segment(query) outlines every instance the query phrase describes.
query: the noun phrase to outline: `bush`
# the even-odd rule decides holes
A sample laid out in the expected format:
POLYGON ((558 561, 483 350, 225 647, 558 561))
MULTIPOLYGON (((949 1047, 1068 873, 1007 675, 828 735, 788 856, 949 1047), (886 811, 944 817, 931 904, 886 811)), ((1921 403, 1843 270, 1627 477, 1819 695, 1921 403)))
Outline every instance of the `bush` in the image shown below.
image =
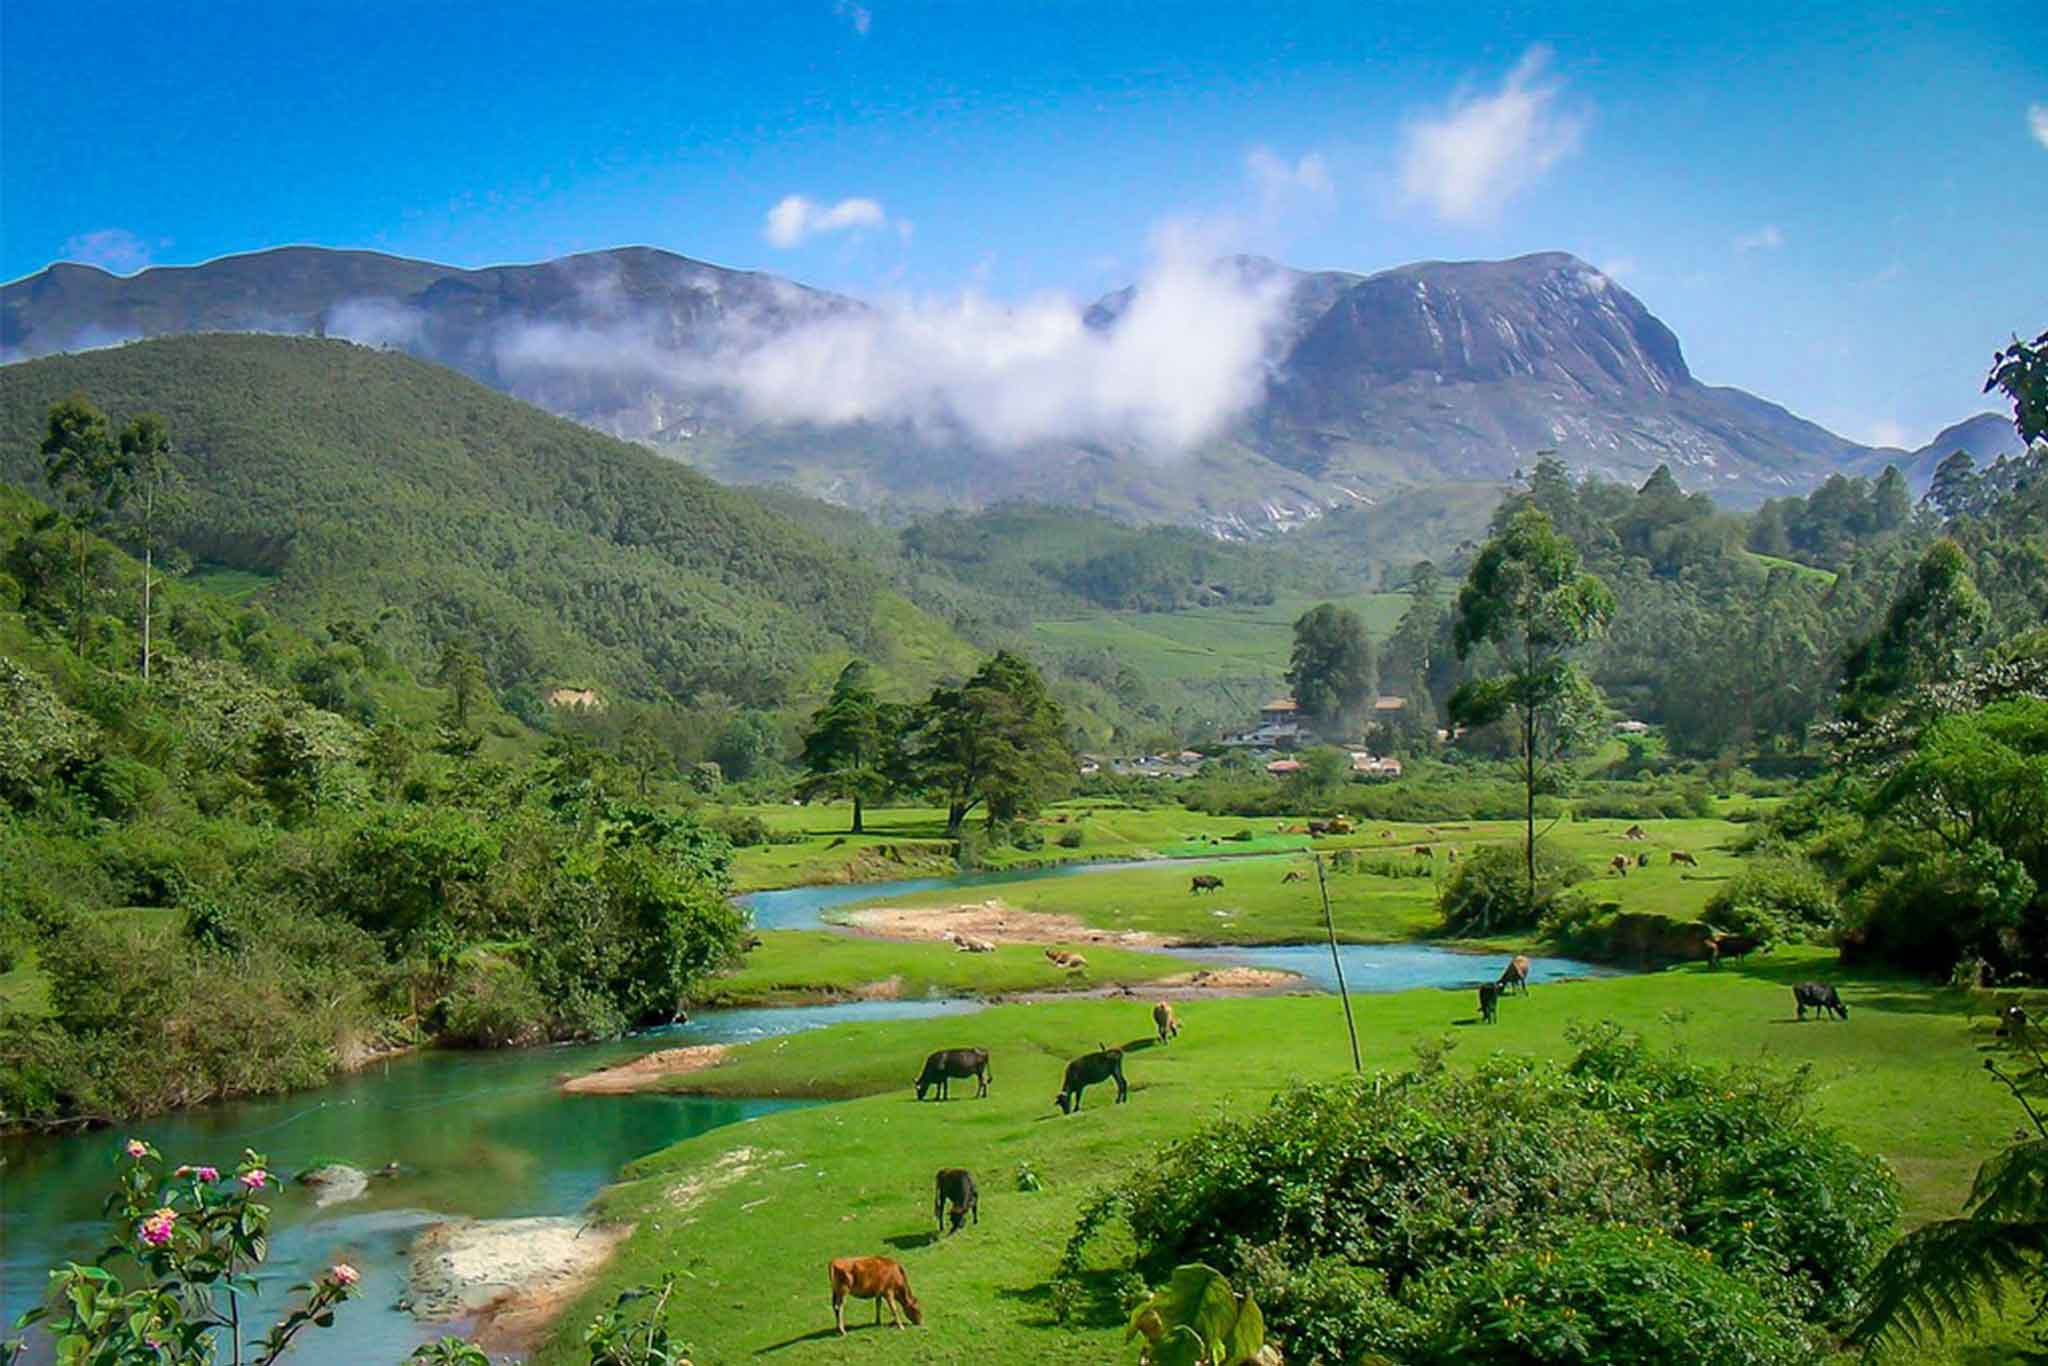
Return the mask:
POLYGON ((1084 841, 1083 831, 1078 828, 1070 828, 1061 832, 1056 841, 1057 845, 1062 848, 1069 849, 1080 848, 1084 841))
POLYGON ((463 964, 440 1007, 440 1035, 448 1042, 475 1047, 515 1047, 539 1042, 546 1038, 552 1008, 537 986, 517 965, 503 960, 485 959, 463 964))
POLYGON ((1824 1360, 1817 1335, 1768 1302, 1753 1284, 1719 1266, 1704 1249, 1690 1247, 1651 1227, 1580 1227, 1564 1230, 1547 1247, 1518 1251, 1446 1277, 1450 1298, 1420 1359, 1444 1362, 1496 1360, 1536 1363, 1688 1362, 1704 1366, 1770 1366, 1824 1360))
POLYGON ((1840 911, 1831 885, 1821 870, 1801 857, 1781 856, 1750 860, 1732 881, 1717 891, 1707 904, 1703 918, 1717 928, 1771 940, 1820 938, 1837 927, 1840 911))
POLYGON ((1531 898, 1524 849, 1511 845, 1484 845, 1461 860, 1439 893, 1439 908, 1446 930, 1457 935, 1481 935, 1536 926, 1549 914, 1563 891, 1590 876, 1581 862, 1540 843, 1537 847, 1535 896, 1531 898))
POLYGON ((751 812, 724 808, 709 819, 709 825, 721 834, 736 848, 753 847, 770 843, 770 831, 760 816, 751 812))
POLYGON ((1007 829, 1007 842, 1014 848, 1028 852, 1043 850, 1046 842, 1044 831, 1037 825, 1026 822, 1020 822, 1007 829))

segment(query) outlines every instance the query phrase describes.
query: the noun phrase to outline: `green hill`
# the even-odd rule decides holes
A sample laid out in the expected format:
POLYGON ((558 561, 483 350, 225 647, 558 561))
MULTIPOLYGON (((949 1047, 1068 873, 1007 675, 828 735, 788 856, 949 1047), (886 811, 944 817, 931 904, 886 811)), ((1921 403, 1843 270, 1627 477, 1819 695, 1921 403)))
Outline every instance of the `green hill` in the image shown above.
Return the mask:
POLYGON ((776 706, 813 683, 821 660, 861 652, 915 666, 965 653, 947 629, 885 591, 885 571, 849 546, 831 542, 764 504, 640 448, 563 421, 432 364, 343 342, 267 336, 203 334, 31 361, 0 369, 0 479, 39 488, 41 431, 51 402, 80 392, 117 420, 148 410, 167 418, 190 503, 175 538, 202 570, 201 581, 248 593, 309 626, 340 618, 377 622, 386 644, 418 666, 446 639, 474 640, 498 688, 584 682, 633 695, 691 699, 714 692, 750 705, 776 706))

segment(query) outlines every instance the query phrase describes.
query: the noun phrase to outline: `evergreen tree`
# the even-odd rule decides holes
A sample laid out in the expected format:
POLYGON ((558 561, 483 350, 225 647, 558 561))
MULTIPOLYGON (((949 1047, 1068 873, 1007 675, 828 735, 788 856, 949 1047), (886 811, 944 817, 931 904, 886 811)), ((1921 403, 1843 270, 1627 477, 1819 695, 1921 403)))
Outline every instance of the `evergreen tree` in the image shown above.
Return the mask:
POLYGON ((1942 460, 1935 470, 1926 498, 1945 520, 1952 520, 1972 510, 1977 502, 1981 487, 1981 481, 1975 470, 1974 460, 1967 451, 1957 450, 1942 460))
POLYGON ((472 710, 488 692, 482 660, 468 641, 450 640, 444 647, 435 676, 437 684, 448 691, 448 716, 453 729, 459 733, 468 733, 472 710))
POLYGON ((921 709, 906 757, 916 782, 942 795, 948 807, 947 833, 955 836, 974 807, 985 804, 991 826, 1028 815, 1071 783, 1074 768, 1061 707, 1050 695, 1036 669, 1024 658, 1004 650, 993 657, 964 686, 936 688, 921 709))
POLYGON ((1356 728, 1376 690, 1375 660, 1362 622, 1355 612, 1324 602, 1305 613, 1295 622, 1292 660, 1286 676, 1302 714, 1325 736, 1339 737, 1356 728))
POLYGON ((808 774, 798 788, 807 798, 819 795, 850 798, 853 804, 851 833, 863 834, 863 802, 884 796, 891 785, 893 764, 903 724, 902 709, 880 701, 872 687, 870 666, 856 658, 840 672, 829 700, 812 717, 811 727, 804 739, 801 762, 808 774))
POLYGON ((106 416, 80 395, 54 403, 48 413, 46 434, 41 446, 44 478, 71 525, 73 544, 73 622, 75 651, 84 655, 90 606, 92 572, 90 534, 105 525, 124 500, 128 483, 121 453, 112 436, 106 416))

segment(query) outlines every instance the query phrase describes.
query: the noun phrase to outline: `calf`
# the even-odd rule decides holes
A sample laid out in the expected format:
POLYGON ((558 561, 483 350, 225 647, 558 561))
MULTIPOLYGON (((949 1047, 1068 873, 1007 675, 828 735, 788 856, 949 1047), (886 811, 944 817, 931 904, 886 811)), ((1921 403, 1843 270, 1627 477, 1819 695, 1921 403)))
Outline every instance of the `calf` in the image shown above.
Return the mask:
POLYGON ((1517 955, 1504 969, 1496 984, 1500 992, 1504 994, 1515 990, 1526 996, 1528 989, 1528 979, 1532 961, 1525 955, 1517 955))
POLYGON ((1127 1100, 1127 1086, 1122 1070, 1122 1050, 1101 1046, 1097 1052, 1085 1055, 1070 1062, 1065 1071, 1062 1090, 1055 1102, 1062 1113, 1071 1114, 1079 1111, 1084 1087, 1107 1080, 1114 1080, 1117 1087, 1117 1104, 1127 1100))
POLYGON ((1611 859, 1609 867, 1612 872, 1625 878, 1629 865, 1629 860, 1627 856, 1618 854, 1611 859))
POLYGON ((1743 958, 1752 951, 1768 951, 1762 940, 1753 936, 1721 934, 1712 937, 1707 941, 1707 945, 1710 968, 1717 969, 1720 960, 1724 957, 1743 958))
POLYGON ((1797 1017, 1802 1022, 1806 1017, 1808 1007, 1815 1008, 1823 1019, 1831 1012, 1844 1022, 1848 1019, 1848 1008, 1841 1002, 1835 986, 1816 982, 1803 982, 1793 987, 1797 1017))
POLYGON ((1191 880, 1191 894, 1207 891, 1220 890, 1224 884, 1220 876, 1210 875, 1194 875, 1191 880))
POLYGON ((883 1304, 887 1302, 895 1327, 902 1328, 905 1314, 913 1325, 922 1325, 921 1310, 907 1283, 905 1271, 900 1263, 884 1257, 835 1258, 828 1266, 835 1322, 839 1335, 845 1336, 844 1303, 848 1296, 876 1301, 875 1325, 880 1326, 883 1304))
POLYGON ((1497 1023, 1497 1003, 1502 990, 1498 984, 1486 983, 1477 988, 1482 1023, 1497 1023))
POLYGON ((953 1078, 977 1077, 979 1082, 977 1098, 986 1097, 991 1079, 989 1064, 990 1056, 986 1049, 974 1048, 936 1051, 929 1055, 919 1076, 915 1081, 916 1097, 921 1102, 929 1089, 936 1088, 938 1101, 949 1099, 949 1080, 953 1078))
POLYGON ((1075 969, 1086 968, 1086 959, 1080 953, 1054 948, 1047 948, 1044 955, 1056 966, 1066 969, 1075 969))
POLYGON ((934 1216, 941 1233, 946 1232, 946 1222, 950 1218, 951 1232, 958 1233, 971 1213, 974 1222, 978 1227, 978 1191, 970 1172, 964 1169, 942 1169, 937 1172, 934 1216))
POLYGON ((1686 850, 1674 849, 1669 852, 1670 862, 1675 865, 1681 864, 1697 868, 1699 865, 1696 856, 1686 850))
POLYGON ((1162 1000, 1153 1005, 1152 1015, 1159 1042, 1164 1044, 1181 1031, 1175 1011, 1169 1002, 1162 1000))

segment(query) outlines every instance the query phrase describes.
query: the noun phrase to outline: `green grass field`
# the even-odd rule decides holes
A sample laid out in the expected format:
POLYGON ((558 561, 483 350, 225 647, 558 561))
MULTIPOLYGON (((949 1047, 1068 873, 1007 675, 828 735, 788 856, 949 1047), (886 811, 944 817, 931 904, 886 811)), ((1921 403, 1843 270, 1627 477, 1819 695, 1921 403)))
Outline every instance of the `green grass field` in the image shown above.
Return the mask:
MULTIPOLYGON (((1334 1078, 1350 1068, 1342 1012, 1329 996, 1200 1001, 1180 1006, 1186 1032, 1169 1047, 1155 1047, 1144 1002, 1096 999, 998 1006, 971 1018, 853 1024, 748 1046, 716 1069, 676 1080, 692 1090, 722 1094, 835 1094, 862 1098, 775 1115, 693 1139, 636 1163, 600 1203, 606 1216, 634 1222, 637 1231, 536 1359, 546 1364, 578 1361, 581 1325, 622 1287, 674 1271, 683 1277, 669 1316, 703 1363, 769 1358, 791 1364, 884 1354, 894 1362, 1123 1360, 1117 1329, 1057 1326, 1047 1304, 1047 1280, 1081 1202, 1101 1183, 1216 1115, 1253 1113, 1289 1080, 1334 1078), (849 1342, 832 1336, 824 1265, 832 1256, 883 1254, 903 1261, 927 1314, 922 1329, 869 1330, 865 1304, 849 1342), (991 1096, 918 1105, 906 1085, 931 1048, 974 1045, 992 1050, 991 1096), (1050 1104, 1064 1062, 1101 1041, 1128 1047, 1129 1105, 1096 1088, 1076 1117, 1060 1117, 1050 1104), (982 1191, 982 1224, 940 1241, 932 1237, 931 1172, 949 1164, 974 1170, 982 1191), (1030 1164, 1045 1188, 1018 1191, 1019 1164, 1030 1164)), ((1959 994, 1889 977, 1846 975, 1820 950, 1793 950, 1714 974, 1692 967, 1636 977, 1545 986, 1505 1004, 1497 1027, 1477 1025, 1468 994, 1428 990, 1354 1000, 1367 1070, 1404 1068, 1417 1041, 1451 1036, 1456 1066, 1498 1051, 1567 1057, 1570 1026, 1609 1019, 1704 1059, 1810 1067, 1817 1107, 1854 1142, 1891 1160, 1904 1185, 1909 1222, 1956 1211, 1978 1162, 2010 1133, 2016 1115, 1980 1069, 1990 1007, 1959 994), (1853 1013, 1850 1023, 1793 1022, 1788 983, 1812 975, 1838 982, 1853 1013)))
MULTIPOLYGON (((1371 638, 1382 641, 1392 632, 1408 602, 1407 594, 1386 593, 1334 597, 1283 597, 1264 607, 1203 607, 1168 613, 1099 612, 1072 619, 1037 622, 1032 626, 1032 640, 1048 649, 1061 652, 1107 650, 1144 678, 1186 682, 1230 682, 1252 689, 1275 685, 1287 667, 1293 641, 1293 624, 1303 613, 1324 600, 1358 611, 1371 638)), ((1255 710, 1267 697, 1246 695, 1246 726, 1253 724, 1255 710)))
POLYGON ((696 1003, 705 1006, 784 1005, 862 997, 995 996, 1027 992, 1079 990, 1121 983, 1142 983, 1195 968, 1197 964, 1163 955, 1089 944, 1075 946, 1085 950, 1086 968, 1072 972, 1053 966, 1038 945, 1002 945, 989 954, 963 953, 949 944, 888 941, 829 931, 769 931, 740 967, 706 983, 696 1003))

